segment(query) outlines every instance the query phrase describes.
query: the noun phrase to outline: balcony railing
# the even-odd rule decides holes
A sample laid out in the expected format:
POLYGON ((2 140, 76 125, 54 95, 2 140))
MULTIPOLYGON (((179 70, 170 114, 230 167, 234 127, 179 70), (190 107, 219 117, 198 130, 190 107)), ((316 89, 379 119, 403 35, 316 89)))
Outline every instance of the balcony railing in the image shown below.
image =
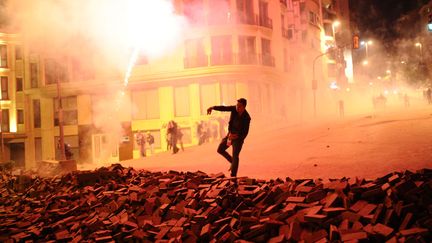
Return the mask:
POLYGON ((208 56, 206 55, 202 55, 200 56, 192 57, 188 57, 184 58, 184 68, 188 68, 203 67, 208 66, 208 56))
POLYGON ((293 31, 292 29, 288 29, 282 28, 282 36, 290 40, 291 39, 293 38, 293 31))
POLYGON ((210 62, 212 66, 215 65, 229 65, 234 64, 233 61, 233 54, 231 53, 217 53, 219 54, 214 54, 210 56, 210 62))
POLYGON ((258 55, 255 53, 238 53, 236 56, 236 64, 243 65, 254 65, 258 64, 258 55))
POLYGON ((272 23, 272 19, 269 18, 265 16, 259 16, 258 21, 259 19, 259 24, 260 26, 272 29, 273 27, 272 23))
POLYGON ((223 53, 212 55, 210 55, 210 63, 208 60, 208 56, 204 55, 199 58, 195 57, 190 57, 184 58, 184 68, 206 67, 210 66, 231 65, 260 65, 274 67, 275 65, 275 59, 272 55, 268 54, 244 53, 239 52, 241 53, 223 53))
POLYGON ((262 65, 267 66, 275 67, 275 59, 272 55, 268 54, 261 54, 261 59, 260 57, 262 64, 262 65))
POLYGON ((241 24, 253 25, 257 25, 256 16, 256 15, 247 14, 242 12, 238 12, 236 18, 236 23, 241 24))

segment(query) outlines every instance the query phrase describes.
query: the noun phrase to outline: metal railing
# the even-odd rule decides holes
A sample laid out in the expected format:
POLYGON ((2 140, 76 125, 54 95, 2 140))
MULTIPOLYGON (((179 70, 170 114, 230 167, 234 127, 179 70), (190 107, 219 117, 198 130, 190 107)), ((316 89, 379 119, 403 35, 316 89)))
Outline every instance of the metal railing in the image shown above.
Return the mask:
POLYGON ((188 57, 184 58, 184 68, 208 67, 209 66, 232 65, 261 65, 266 66, 275 67, 275 57, 269 54, 265 54, 249 53, 241 52, 239 53, 222 53, 208 56, 204 55, 199 58, 195 57, 188 57))
POLYGON ((204 67, 208 66, 208 55, 202 55, 198 56, 190 57, 185 57, 184 60, 184 68, 191 68, 200 67, 204 67))

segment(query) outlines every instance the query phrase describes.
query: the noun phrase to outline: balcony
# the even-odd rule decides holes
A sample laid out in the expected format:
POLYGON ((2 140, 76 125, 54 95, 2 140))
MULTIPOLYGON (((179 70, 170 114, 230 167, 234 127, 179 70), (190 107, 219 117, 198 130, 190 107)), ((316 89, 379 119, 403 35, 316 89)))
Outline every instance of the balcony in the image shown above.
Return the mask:
POLYGON ((210 55, 210 62, 208 62, 208 56, 204 55, 199 58, 193 57, 184 58, 184 68, 208 67, 209 66, 234 65, 261 65, 265 66, 274 67, 275 65, 275 59, 272 55, 268 54, 262 54, 258 55, 257 53, 251 53, 242 52, 238 53, 223 53, 212 55, 210 55))
POLYGON ((199 55, 201 56, 192 57, 188 57, 184 58, 184 68, 189 68, 204 67, 208 66, 208 56, 206 55, 199 55))
POLYGON ((261 59, 260 57, 262 65, 266 66, 275 67, 275 59, 272 55, 268 54, 261 54, 261 59))
POLYGON ((234 64, 233 61, 233 55, 234 54, 226 52, 228 53, 221 53, 215 54, 210 56, 210 62, 212 66, 221 65, 229 65, 234 64))
POLYGON ((239 24, 256 25, 257 25, 256 16, 252 14, 247 14, 243 12, 238 12, 236 18, 236 23, 239 24))
POLYGON ((260 26, 272 29, 273 27, 272 23, 272 19, 269 18, 265 16, 259 16, 258 18, 259 22, 258 20, 260 26))
POLYGON ((291 29, 287 29, 283 28, 281 29, 282 31, 282 35, 283 37, 288 39, 289 40, 293 39, 293 30, 291 29))
POLYGON ((238 53, 236 56, 236 64, 243 65, 254 65, 258 64, 258 55, 255 53, 238 53))

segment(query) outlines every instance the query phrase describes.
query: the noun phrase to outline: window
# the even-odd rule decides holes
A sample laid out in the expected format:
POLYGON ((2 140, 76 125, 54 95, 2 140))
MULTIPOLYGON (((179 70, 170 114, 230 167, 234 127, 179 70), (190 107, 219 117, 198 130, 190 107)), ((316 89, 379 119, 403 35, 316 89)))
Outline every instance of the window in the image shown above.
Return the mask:
POLYGON ((15 59, 18 60, 22 60, 22 50, 21 46, 17 45, 16 47, 15 45, 15 59))
POLYGON ((53 59, 45 59, 45 84, 49 85, 50 84, 54 84, 57 82, 57 78, 60 82, 68 82, 68 80, 67 71, 65 67, 58 62, 53 59))
POLYGON ((37 88, 38 86, 38 72, 37 63, 30 63, 30 76, 31 84, 31 88, 37 88))
POLYGON ((41 128, 41 115, 40 104, 40 100, 33 100, 33 114, 34 128, 41 128))
POLYGON ((175 116, 180 117, 189 116, 190 114, 189 89, 186 85, 181 87, 175 87, 174 90, 174 108, 175 116))
POLYGON ((212 53, 211 57, 212 65, 219 65, 232 64, 232 49, 231 36, 215 36, 211 38, 212 49, 212 53))
POLYGON ((226 24, 230 22, 230 1, 228 0, 209 0, 209 8, 208 21, 209 25, 226 24))
POLYGON ((239 63, 242 64, 256 64, 256 44, 255 37, 253 36, 239 36, 239 63))
POLYGON ((208 60, 204 47, 203 40, 204 39, 200 38, 198 39, 194 39, 186 40, 185 43, 185 68, 189 68, 207 66, 208 64, 208 60))
POLYGON ((16 80, 16 89, 17 93, 19 91, 23 91, 23 79, 21 77, 17 77, 16 80))
POLYGON ((20 109, 17 109, 17 124, 24 124, 24 110, 20 109))
POLYGON ((228 83, 221 83, 221 100, 223 105, 229 105, 235 103, 236 103, 236 86, 235 82, 230 82, 228 83))
POLYGON ((255 24, 255 17, 253 9, 253 1, 247 0, 237 0, 236 5, 237 3, 237 10, 238 14, 237 19, 238 17, 238 22, 245 24, 255 24))
POLYGON ((272 28, 272 21, 268 16, 268 3, 263 1, 259 1, 259 15, 260 25, 264 27, 271 28, 272 28))
MULTIPOLYGON (((72 96, 70 97, 65 97, 61 99, 62 103, 63 123, 63 125, 77 125, 78 123, 77 118, 77 100, 76 96, 72 96)), ((59 100, 55 98, 54 103, 54 126, 58 126, 59 124, 59 118, 58 114, 59 104, 59 100)))
POLYGON ((7 100, 9 99, 8 94, 8 77, 6 76, 2 76, 1 79, 1 99, 3 100, 7 100))
POLYGON ((261 42, 263 44, 261 45, 262 51, 262 64, 268 66, 274 66, 274 60, 271 54, 271 45, 270 40, 265 39, 263 38, 261 42))
POLYGON ((0 68, 7 68, 8 64, 7 63, 7 46, 5 45, 0 45, 0 68))
POLYGON ((56 64, 54 60, 52 59, 49 59, 45 60, 45 84, 52 84, 56 83, 56 64))
POLYGON ((205 21, 205 15, 203 3, 203 0, 183 0, 183 11, 190 24, 195 25, 199 25, 204 23, 205 21))
POLYGON ((37 161, 41 161, 42 159, 42 139, 40 138, 35 138, 35 160, 37 161))
POLYGON ((215 83, 213 84, 204 84, 200 85, 200 94, 201 114, 206 116, 207 112, 207 108, 211 106, 213 106, 219 103, 217 98, 217 84, 215 83))
POLYGON ((3 132, 9 132, 9 109, 2 109, 1 112, 1 121, 2 125, 1 130, 3 132))
POLYGON ((132 92, 132 118, 137 120, 156 119, 160 118, 159 105, 159 95, 157 89, 153 89, 149 90, 137 91, 132 92))

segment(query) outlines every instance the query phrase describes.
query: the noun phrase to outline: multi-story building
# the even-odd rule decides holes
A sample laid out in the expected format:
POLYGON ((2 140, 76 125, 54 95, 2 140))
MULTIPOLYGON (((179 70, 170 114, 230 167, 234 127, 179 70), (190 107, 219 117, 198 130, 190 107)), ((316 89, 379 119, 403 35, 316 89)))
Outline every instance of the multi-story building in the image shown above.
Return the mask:
POLYGON ((0 149, 2 161, 7 160, 14 160, 18 166, 24 166, 25 162, 25 146, 24 144, 27 139, 27 135, 25 132, 25 125, 24 120, 26 107, 25 100, 25 96, 23 92, 24 88, 25 69, 22 43, 20 43, 20 37, 15 34, 0 33, 0 69, 1 85, 0 116, 1 130, 0 135, 1 149, 0 149))
MULTIPOLYGON (((63 130, 66 143, 70 144, 76 160, 86 162, 109 162, 140 157, 138 147, 134 140, 134 134, 139 131, 148 131, 154 135, 156 152, 167 150, 166 125, 169 120, 176 120, 183 134, 183 143, 187 146, 197 144, 197 123, 202 120, 210 121, 215 138, 221 131, 217 121, 223 114, 208 117, 205 110, 210 106, 220 104, 235 104, 237 99, 241 97, 248 99, 248 109, 252 116, 254 125, 265 124, 288 113, 291 121, 313 115, 312 102, 312 70, 314 58, 326 51, 323 23, 324 1, 314 0, 174 0, 176 9, 187 17, 191 27, 186 34, 184 43, 169 55, 159 59, 141 57, 133 68, 129 83, 123 94, 120 102, 117 98, 117 91, 122 88, 122 76, 101 76, 91 68, 83 66, 71 57, 54 58, 27 51, 22 88, 24 93, 15 106, 24 108, 25 144, 25 159, 30 167, 35 161, 58 158, 57 140, 60 135, 59 120, 59 90, 61 95, 63 130)), ((327 57, 316 59, 316 92, 325 92, 328 85, 327 57)))

